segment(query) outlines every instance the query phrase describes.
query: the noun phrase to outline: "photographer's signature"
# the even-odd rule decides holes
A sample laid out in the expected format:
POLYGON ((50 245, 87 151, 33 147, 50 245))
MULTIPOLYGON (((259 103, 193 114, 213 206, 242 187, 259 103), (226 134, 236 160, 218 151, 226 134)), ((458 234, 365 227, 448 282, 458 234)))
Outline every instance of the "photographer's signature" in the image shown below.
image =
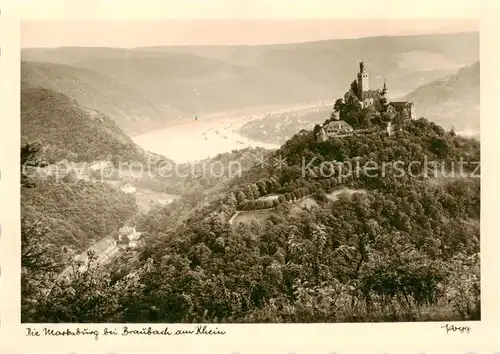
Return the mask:
POLYGON ((458 332, 462 334, 469 334, 471 331, 471 327, 469 326, 458 326, 447 324, 440 327, 446 330, 446 334, 448 334, 451 332, 458 332))

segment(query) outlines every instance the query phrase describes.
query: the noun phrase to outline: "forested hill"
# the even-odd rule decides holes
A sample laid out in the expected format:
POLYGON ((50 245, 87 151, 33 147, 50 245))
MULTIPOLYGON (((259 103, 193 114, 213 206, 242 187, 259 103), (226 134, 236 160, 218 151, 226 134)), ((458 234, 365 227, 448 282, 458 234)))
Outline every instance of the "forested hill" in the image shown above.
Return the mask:
POLYGON ((97 160, 105 160, 109 156, 118 161, 145 161, 145 152, 139 147, 117 126, 115 122, 102 113, 83 107, 75 100, 70 98, 66 95, 46 88, 23 84, 21 95, 21 139, 23 144, 30 143, 39 143, 43 148, 40 157, 47 160, 58 161, 64 159, 77 162, 89 162, 97 160))
MULTIPOLYGON (((323 175, 330 173, 329 163, 334 162, 350 163, 354 166, 358 163, 361 167, 366 161, 372 161, 378 163, 400 161, 407 165, 414 161, 422 162, 426 159, 448 164, 444 171, 461 158, 465 161, 480 161, 480 144, 478 140, 459 136, 452 132, 446 130, 436 123, 421 119, 407 121, 395 128, 395 134, 388 137, 384 129, 376 126, 372 126, 361 133, 341 138, 330 139, 323 142, 316 139, 315 134, 319 128, 318 124, 314 129, 303 135, 297 134, 285 143, 268 161, 267 168, 255 168, 237 179, 233 180, 234 185, 245 183, 254 183, 262 177, 280 176, 280 184, 290 185, 287 189, 293 190, 299 182, 318 183, 327 178, 316 177, 319 168, 324 165, 323 175), (286 163, 279 168, 272 166, 277 160, 282 160, 286 163)), ((390 174, 383 178, 356 179, 351 176, 343 179, 343 183, 349 183, 363 185, 369 184, 376 188, 382 188, 382 183, 386 183, 392 178, 390 174)), ((369 122, 369 115, 358 111, 357 121, 364 122, 369 122)), ((393 181, 397 183, 408 183, 408 175, 393 181)), ((332 173, 330 178, 340 177, 332 173)), ((354 113, 350 112, 350 117, 354 117, 354 113)))
POLYGON ((266 167, 258 166, 234 180, 233 187, 191 218, 179 229, 168 231, 167 215, 161 211, 152 214, 144 225, 151 237, 141 255, 142 259, 152 258, 151 268, 143 280, 150 289, 140 297, 141 308, 124 310, 124 319, 140 322, 150 320, 179 322, 204 321, 255 322, 317 322, 463 319, 478 318, 480 185, 478 178, 466 175, 448 179, 441 175, 424 177, 425 168, 416 168, 402 174, 389 166, 386 175, 364 176, 329 174, 325 178, 317 169, 322 161, 336 161, 385 162, 401 161, 406 168, 413 161, 434 160, 445 164, 443 171, 454 169, 448 164, 461 158, 479 162, 479 142, 456 136, 431 122, 422 119, 408 122, 392 138, 379 131, 317 143, 312 133, 292 138, 269 160, 266 167), (314 162, 310 172, 301 174, 302 157, 314 162), (273 159, 286 159, 287 167, 274 166, 273 159), (260 199, 271 194, 281 195, 273 201, 260 199), (231 223, 235 213, 248 216, 231 223), (355 194, 337 194, 347 187, 355 194))
POLYGON ((43 300, 34 316, 40 321, 131 322, 324 322, 475 320, 480 319, 479 225, 480 209, 480 180, 467 165, 464 170, 471 174, 448 178, 441 173, 424 176, 428 169, 420 164, 409 166, 412 161, 435 160, 444 165, 443 173, 455 169, 449 164, 462 158, 467 161, 480 161, 479 142, 458 136, 425 119, 403 123, 392 137, 377 129, 350 136, 317 143, 312 132, 294 137, 271 156, 264 155, 266 163, 257 165, 233 180, 229 189, 216 191, 209 202, 175 225, 175 211, 168 206, 154 210, 136 226, 147 233, 146 242, 133 257, 127 256, 105 269, 91 268, 75 281, 60 285, 61 291, 43 300), (332 160, 344 162, 402 162, 402 166, 391 164, 384 174, 340 175, 325 168, 320 172, 321 163, 332 160), (313 161, 303 174, 303 160, 313 161), (85 290, 77 294, 68 290, 75 286, 85 290), (84 315, 77 319, 72 315, 76 308, 84 315), (272 195, 280 196, 274 200, 260 198, 272 195), (277 159, 286 160, 285 164, 275 165, 277 159), (89 303, 81 299, 100 299, 89 303), (407 173, 401 173, 396 166, 402 167, 407 173))

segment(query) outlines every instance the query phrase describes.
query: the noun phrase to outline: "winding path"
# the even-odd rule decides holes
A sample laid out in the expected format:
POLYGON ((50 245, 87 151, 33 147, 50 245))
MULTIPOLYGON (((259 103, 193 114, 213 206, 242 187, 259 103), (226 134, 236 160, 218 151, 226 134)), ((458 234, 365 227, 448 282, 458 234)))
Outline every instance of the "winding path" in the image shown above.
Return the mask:
MULTIPOLYGON (((347 193, 351 195, 355 193, 364 193, 367 191, 363 189, 357 189, 341 188, 343 189, 336 190, 329 193, 325 194, 327 198, 331 201, 337 200, 342 193, 347 193)), ((246 212, 268 211, 276 209, 276 206, 271 208, 259 209, 244 211, 236 211, 231 217, 228 221, 229 225, 232 226, 234 225, 234 222, 237 216, 246 212)), ((285 202, 291 204, 296 204, 308 198, 312 198, 312 194, 292 201, 285 202)), ((266 196, 259 198, 259 199, 267 197, 266 196)))

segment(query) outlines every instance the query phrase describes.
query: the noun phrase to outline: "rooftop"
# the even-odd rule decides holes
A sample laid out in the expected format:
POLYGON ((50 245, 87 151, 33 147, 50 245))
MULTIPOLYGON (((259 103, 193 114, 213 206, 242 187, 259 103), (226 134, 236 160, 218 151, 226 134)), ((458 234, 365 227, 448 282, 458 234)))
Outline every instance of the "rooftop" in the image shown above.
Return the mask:
POLYGON ((362 100, 371 98, 376 99, 377 99, 381 97, 381 91, 379 90, 368 90, 362 92, 362 100))
POLYGON ((323 129, 342 130, 351 130, 352 128, 349 124, 342 120, 335 120, 330 122, 323 127, 323 129))
POLYGON ((413 103, 410 101, 393 101, 388 104, 390 105, 397 109, 402 109, 412 105, 413 103))

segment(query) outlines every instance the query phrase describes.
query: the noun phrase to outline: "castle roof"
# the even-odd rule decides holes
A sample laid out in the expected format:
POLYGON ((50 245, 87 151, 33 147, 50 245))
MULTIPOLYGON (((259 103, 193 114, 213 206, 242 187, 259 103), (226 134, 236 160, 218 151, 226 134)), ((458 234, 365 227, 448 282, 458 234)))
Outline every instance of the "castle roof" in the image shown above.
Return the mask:
POLYGON ((375 99, 379 99, 381 96, 381 91, 379 90, 368 90, 362 92, 362 96, 361 99, 363 100, 372 98, 375 99))
POLYGON ((323 129, 327 130, 336 131, 347 130, 351 130, 353 129, 349 124, 342 120, 335 120, 328 123, 324 126, 323 125, 323 129))
POLYGON ((353 92, 357 92, 358 88, 357 80, 353 80, 352 84, 351 82, 350 88, 353 92))
POLYGON ((397 110, 401 110, 409 107, 413 105, 413 102, 409 101, 394 101, 389 103, 389 105, 393 107, 397 110))

